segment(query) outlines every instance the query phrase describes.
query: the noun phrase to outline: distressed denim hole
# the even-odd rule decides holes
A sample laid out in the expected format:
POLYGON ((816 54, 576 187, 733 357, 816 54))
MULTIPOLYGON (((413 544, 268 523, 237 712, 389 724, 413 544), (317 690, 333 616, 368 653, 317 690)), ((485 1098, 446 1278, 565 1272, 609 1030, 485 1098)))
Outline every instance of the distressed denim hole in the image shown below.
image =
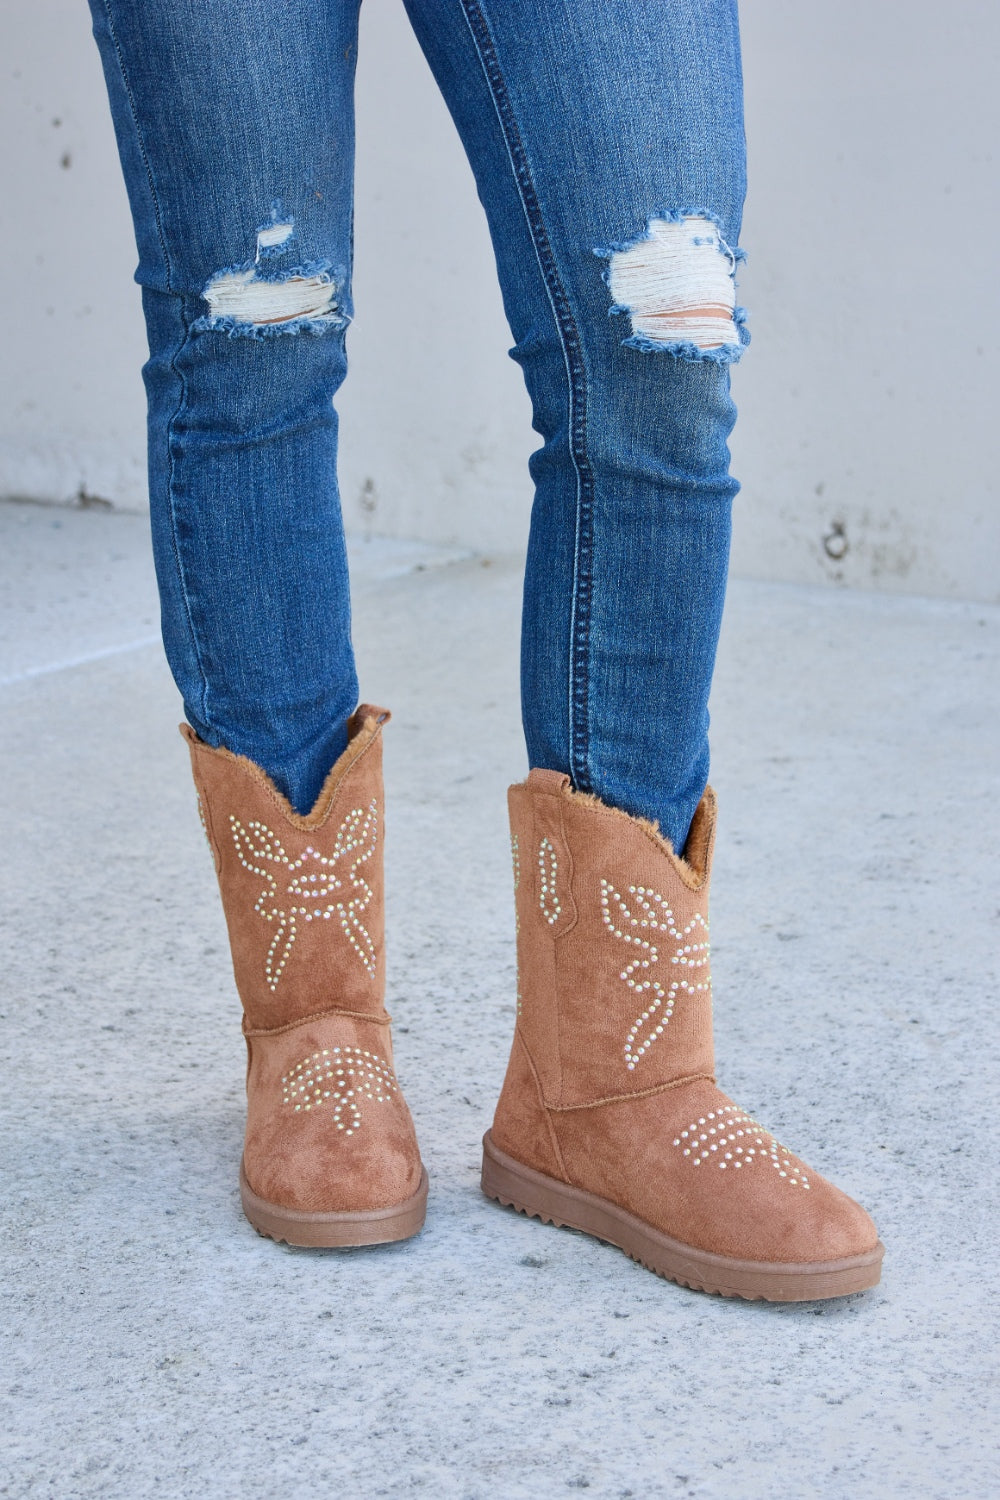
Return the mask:
POLYGON ((252 336, 268 332, 323 331, 324 327, 340 328, 349 320, 338 309, 336 285, 327 263, 295 267, 280 275, 261 275, 262 263, 284 254, 294 237, 294 222, 270 222, 256 232, 256 256, 252 263, 219 270, 201 291, 210 311, 195 326, 252 336))
POLYGON ((610 261, 606 275, 613 301, 612 311, 629 314, 632 336, 626 343, 647 350, 660 348, 694 357, 735 359, 747 338, 741 324, 742 310, 736 308, 734 275, 737 256, 724 241, 715 223, 704 215, 684 214, 674 218, 651 218, 645 236, 631 245, 600 253, 610 261))

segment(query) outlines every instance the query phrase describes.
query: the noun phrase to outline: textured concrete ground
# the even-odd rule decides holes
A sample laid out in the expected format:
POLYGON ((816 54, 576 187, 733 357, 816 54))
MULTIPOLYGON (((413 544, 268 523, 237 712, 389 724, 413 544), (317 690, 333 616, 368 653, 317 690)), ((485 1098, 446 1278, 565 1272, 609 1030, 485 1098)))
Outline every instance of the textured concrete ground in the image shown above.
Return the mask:
POLYGON ((294 1252, 258 1238, 240 1216, 237 1190, 244 1057, 222 923, 178 734, 178 702, 154 637, 156 610, 141 518, 0 505, 2 897, 3 1318, 0 1495, 18 1497, 436 1496, 525 1500, 568 1493, 705 1500, 882 1500, 893 1495, 978 1500, 997 1492, 995 1165, 998 913, 996 882, 999 610, 757 583, 733 585, 715 695, 715 774, 723 811, 713 910, 719 1076, 742 1103, 872 1209, 888 1248, 881 1288, 835 1304, 775 1307, 710 1299, 658 1280, 610 1248, 502 1211, 477 1192, 478 1141, 490 1118, 512 1028, 514 977, 504 786, 523 771, 515 677, 519 576, 509 559, 444 561, 418 548, 363 548, 355 602, 364 694, 395 710, 386 741, 389 788, 390 992, 399 1063, 432 1179, 428 1225, 414 1243, 364 1252, 294 1252))

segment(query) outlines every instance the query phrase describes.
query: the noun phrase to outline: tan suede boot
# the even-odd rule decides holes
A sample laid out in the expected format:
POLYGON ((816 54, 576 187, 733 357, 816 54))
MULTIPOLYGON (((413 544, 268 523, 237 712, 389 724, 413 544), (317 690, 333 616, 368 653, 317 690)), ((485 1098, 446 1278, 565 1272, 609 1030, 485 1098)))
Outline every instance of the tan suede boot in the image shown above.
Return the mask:
POLYGON ((239 1178, 245 1216, 261 1234, 299 1246, 352 1246, 404 1239, 418 1232, 424 1221, 427 1187, 410 1114, 394 1074, 389 1018, 384 1009, 383 799, 380 731, 389 713, 363 704, 350 721, 348 747, 332 768, 309 816, 298 815, 262 769, 248 759, 205 745, 186 724, 180 727, 188 742, 201 814, 219 878, 248 1050, 246 1140, 239 1178))
POLYGON ((567 776, 534 769, 526 782, 509 789, 518 925, 519 999, 513 1049, 493 1126, 484 1139, 483 1190, 487 1195, 545 1221, 577 1228, 617 1245, 654 1272, 692 1288, 751 1299, 793 1301, 841 1296, 877 1284, 883 1252, 875 1227, 862 1208, 797 1158, 715 1086, 708 937, 708 891, 716 812, 714 792, 707 790, 696 813, 682 860, 652 825, 571 790, 567 776))

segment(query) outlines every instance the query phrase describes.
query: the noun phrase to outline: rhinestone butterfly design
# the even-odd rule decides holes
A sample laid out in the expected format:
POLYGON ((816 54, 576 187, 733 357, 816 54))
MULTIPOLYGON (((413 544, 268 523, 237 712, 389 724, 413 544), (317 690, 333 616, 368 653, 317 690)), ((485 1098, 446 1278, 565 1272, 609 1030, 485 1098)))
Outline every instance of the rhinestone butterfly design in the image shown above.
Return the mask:
POLYGON ((625 1065, 631 1072, 663 1033, 670 1020, 680 994, 694 995, 710 990, 708 924, 698 912, 681 928, 665 898, 650 888, 630 885, 624 897, 609 881, 601 879, 601 908, 604 924, 615 938, 637 951, 619 976, 640 999, 644 1008, 629 1030, 624 1046, 625 1065), (660 960, 661 943, 653 938, 662 932, 675 946, 667 962, 672 968, 684 971, 663 982, 649 973, 660 960))
POLYGON ((293 950, 300 924, 335 919, 369 975, 375 977, 376 965, 374 944, 360 917, 371 902, 373 891, 359 870, 375 853, 378 826, 377 803, 374 798, 367 807, 351 808, 338 829, 331 854, 327 856, 310 845, 294 860, 286 851, 276 834, 265 824, 255 819, 244 825, 236 816, 229 816, 236 853, 242 866, 265 881, 253 908, 266 922, 274 924, 274 933, 265 958, 264 971, 269 989, 275 993, 293 950))

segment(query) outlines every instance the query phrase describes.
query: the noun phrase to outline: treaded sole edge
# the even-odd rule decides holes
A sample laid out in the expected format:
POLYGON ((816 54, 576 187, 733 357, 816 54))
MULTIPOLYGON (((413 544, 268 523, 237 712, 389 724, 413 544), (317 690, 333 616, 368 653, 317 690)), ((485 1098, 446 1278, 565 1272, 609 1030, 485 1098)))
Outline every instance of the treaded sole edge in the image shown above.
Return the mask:
POLYGON ((421 1180, 416 1192, 402 1203, 375 1210, 313 1213, 285 1208, 262 1199, 251 1190, 241 1159, 239 1179, 243 1212, 255 1230, 262 1236, 297 1247, 328 1248, 344 1248, 370 1246, 404 1240, 418 1233, 424 1224, 428 1191, 427 1169, 421 1168, 421 1180))
POLYGON ((717 1255, 674 1240, 610 1201, 559 1181, 518 1162, 495 1147, 489 1130, 483 1138, 482 1190, 486 1196, 518 1211, 559 1227, 570 1227, 613 1245, 657 1275, 691 1289, 728 1297, 775 1302, 798 1302, 822 1300, 853 1294, 875 1286, 880 1278, 884 1247, 880 1241, 872 1250, 854 1257, 815 1263, 784 1263, 747 1261, 717 1255))

